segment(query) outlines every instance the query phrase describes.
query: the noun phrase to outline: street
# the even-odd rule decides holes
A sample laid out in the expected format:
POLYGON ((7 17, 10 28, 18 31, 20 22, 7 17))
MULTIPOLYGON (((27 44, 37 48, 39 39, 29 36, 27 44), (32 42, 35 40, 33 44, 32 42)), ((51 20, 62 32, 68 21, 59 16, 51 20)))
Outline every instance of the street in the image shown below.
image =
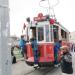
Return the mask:
MULTIPOLYGON (((12 75, 61 75, 62 73, 61 72, 61 68, 60 67, 56 68, 53 67, 49 68, 43 68, 35 70, 33 67, 27 65, 27 63, 26 65, 24 61, 18 61, 17 63, 12 65, 12 75)), ((74 64, 75 60, 74 61, 75 57, 75 53, 72 53, 73 61, 73 71, 74 71, 73 75, 75 75, 75 62, 74 64)))

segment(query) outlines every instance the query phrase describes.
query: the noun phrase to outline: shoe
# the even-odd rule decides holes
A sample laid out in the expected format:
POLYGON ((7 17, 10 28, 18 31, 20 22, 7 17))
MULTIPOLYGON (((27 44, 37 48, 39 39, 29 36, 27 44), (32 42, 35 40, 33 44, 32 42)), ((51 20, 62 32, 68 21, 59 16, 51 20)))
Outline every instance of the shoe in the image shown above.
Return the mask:
POLYGON ((34 67, 38 67, 38 64, 34 64, 34 67))
POLYGON ((60 63, 57 65, 60 66, 60 63))
POLYGON ((34 68, 37 69, 41 68, 39 67, 38 64, 34 64, 34 68))
POLYGON ((37 69, 41 68, 39 67, 38 65, 37 69))
POLYGON ((56 67, 56 68, 60 66, 58 64, 53 66, 56 67))

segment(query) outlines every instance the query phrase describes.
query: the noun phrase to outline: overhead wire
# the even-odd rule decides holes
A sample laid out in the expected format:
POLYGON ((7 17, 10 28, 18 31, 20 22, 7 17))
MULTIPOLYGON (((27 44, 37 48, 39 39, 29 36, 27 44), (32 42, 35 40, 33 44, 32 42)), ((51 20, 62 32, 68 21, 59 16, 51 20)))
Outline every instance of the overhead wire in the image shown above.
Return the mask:
POLYGON ((46 1, 45 0, 41 0, 39 3, 39 6, 43 8, 46 8, 48 13, 49 8, 48 10, 48 7, 41 6, 40 2, 41 4, 42 1, 46 1))
MULTIPOLYGON (((53 11, 55 19, 56 19, 56 17, 55 12, 53 7, 53 11)), ((61 1, 57 0, 58 1, 56 5, 54 5, 54 7, 58 5, 60 2, 61 1)))
POLYGON ((48 2, 49 7, 41 6, 41 4, 40 4, 42 1, 46 1, 46 0, 42 0, 39 2, 39 5, 40 7, 46 8, 48 13, 49 12, 48 14, 53 18, 54 17, 56 19, 55 12, 54 11, 54 7, 57 6, 60 2, 59 0, 57 0, 57 3, 54 5, 53 6, 50 6, 50 1, 49 0, 47 0, 48 2), (53 11, 51 14, 51 10, 53 11), (52 14, 53 13, 53 14, 52 14))
POLYGON ((51 15, 50 16, 56 20, 55 11, 54 11, 54 7, 57 6, 60 2, 59 0, 57 0, 57 3, 51 7, 50 7, 50 10, 52 10, 52 13, 50 12, 51 15), (53 14, 52 14, 53 13, 53 14))
POLYGON ((57 6, 60 2, 61 1, 57 0, 57 3, 56 4, 51 7, 53 7, 57 6))

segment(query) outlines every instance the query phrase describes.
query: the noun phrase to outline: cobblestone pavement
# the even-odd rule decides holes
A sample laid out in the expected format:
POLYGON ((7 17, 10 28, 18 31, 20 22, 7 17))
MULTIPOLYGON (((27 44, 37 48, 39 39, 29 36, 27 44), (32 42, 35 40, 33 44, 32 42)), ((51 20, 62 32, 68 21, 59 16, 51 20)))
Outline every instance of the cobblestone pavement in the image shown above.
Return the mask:
MULTIPOLYGON (((58 68, 54 68, 49 70, 48 68, 38 70, 34 71, 34 68, 30 66, 26 65, 24 61, 18 61, 17 63, 12 65, 12 75, 61 75, 61 71, 60 67, 58 68), (46 72, 46 70, 47 70, 47 71, 46 72)), ((75 75, 75 53, 72 53, 73 59, 73 68, 74 72, 73 75, 75 75)))

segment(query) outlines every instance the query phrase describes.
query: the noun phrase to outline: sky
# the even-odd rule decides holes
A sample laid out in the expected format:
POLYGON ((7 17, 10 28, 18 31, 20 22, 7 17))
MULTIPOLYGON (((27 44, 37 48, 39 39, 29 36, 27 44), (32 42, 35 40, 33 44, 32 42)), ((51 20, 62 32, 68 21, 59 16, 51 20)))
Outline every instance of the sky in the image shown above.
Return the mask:
MULTIPOLYGON (((9 13, 10 17, 10 35, 13 35, 20 36, 22 33, 23 24, 26 23, 26 18, 29 17, 30 17, 32 21, 33 17, 38 15, 38 13, 43 13, 44 15, 49 13, 47 9, 48 9, 48 3, 47 5, 48 1, 46 0, 42 2, 39 2, 42 0, 9 0, 10 15, 9 13), (44 7, 39 7, 42 6, 44 7)), ((58 23, 59 21, 60 23, 61 24, 65 27, 71 32, 75 31, 75 0, 49 0, 50 4, 51 5, 49 6, 54 8, 55 15, 57 19, 58 23)))

